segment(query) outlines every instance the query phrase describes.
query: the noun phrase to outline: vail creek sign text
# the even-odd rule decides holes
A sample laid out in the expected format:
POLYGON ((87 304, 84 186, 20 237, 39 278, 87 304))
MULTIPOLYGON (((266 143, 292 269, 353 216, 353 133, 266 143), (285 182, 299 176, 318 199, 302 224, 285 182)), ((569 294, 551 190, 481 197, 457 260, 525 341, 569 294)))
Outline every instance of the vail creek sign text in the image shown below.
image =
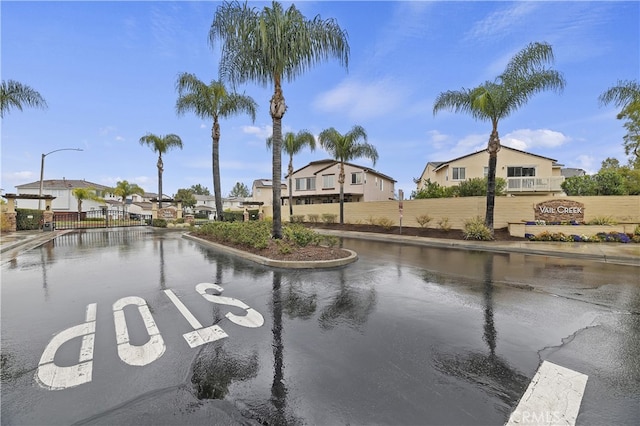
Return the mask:
POLYGON ((547 222, 567 222, 571 221, 582 222, 584 221, 584 204, 574 201, 564 199, 566 200, 552 200, 543 202, 535 205, 535 220, 543 220, 547 222))

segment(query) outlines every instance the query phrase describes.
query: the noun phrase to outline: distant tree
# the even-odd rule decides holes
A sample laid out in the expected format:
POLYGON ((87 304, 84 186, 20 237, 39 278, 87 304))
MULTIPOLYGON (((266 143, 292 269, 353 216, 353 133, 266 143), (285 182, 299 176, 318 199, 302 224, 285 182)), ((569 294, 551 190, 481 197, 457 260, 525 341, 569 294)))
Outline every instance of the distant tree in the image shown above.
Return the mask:
POLYGON ((620 167, 620 161, 614 158, 608 157, 606 159, 602 161, 601 166, 601 170, 608 169, 619 169, 620 167))
POLYGON ((80 219, 82 211, 82 204, 84 200, 92 200, 101 203, 105 202, 103 198, 98 196, 95 189, 96 188, 88 187, 86 188, 74 188, 72 191, 72 195, 77 199, 78 219, 80 219))
POLYGON ((492 128, 487 148, 489 154, 487 198, 485 224, 493 233, 493 224, 496 189, 496 174, 497 154, 501 147, 498 131, 499 120, 506 118, 521 107, 523 107, 533 95, 539 92, 551 89, 561 91, 565 85, 565 80, 558 71, 545 67, 546 64, 553 61, 553 53, 551 45, 544 43, 531 43, 515 55, 508 63, 503 73, 498 76, 494 81, 488 81, 472 89, 462 89, 458 91, 449 91, 440 93, 436 98, 433 109, 434 114, 445 109, 467 113, 476 119, 491 122, 492 128))
POLYGON ((250 196, 250 192, 248 188, 245 184, 240 182, 236 182, 236 183, 229 194, 230 197, 248 197, 250 196))
MULTIPOLYGON (((488 185, 486 176, 483 178, 473 178, 460 182, 455 188, 457 188, 456 195, 460 197, 485 196, 487 195, 487 189, 488 185)), ((500 196, 505 194, 506 180, 502 178, 497 177, 495 187, 495 195, 500 196)))
POLYGON ((260 11, 249 6, 248 2, 241 3, 235 1, 224 3, 217 8, 209 35, 211 46, 218 40, 222 45, 222 54, 220 61, 221 74, 234 83, 255 82, 265 86, 273 83, 274 90, 269 109, 273 124, 272 175, 273 193, 273 238, 282 239, 281 202, 281 171, 282 120, 287 108, 282 89, 282 81, 293 81, 316 64, 335 57, 346 67, 348 63, 349 47, 346 34, 333 19, 322 20, 319 15, 310 21, 292 4, 285 11, 280 3, 273 1, 271 7, 266 6, 260 11))
POLYGON ((204 195, 209 196, 210 192, 208 188, 198 184, 190 186, 190 190, 196 195, 204 195))
POLYGON ((418 190, 412 192, 411 198, 416 199, 444 198, 451 196, 453 187, 445 187, 436 182, 433 182, 429 179, 424 180, 422 188, 418 190))
POLYGON ((35 90, 28 86, 13 80, 2 80, 0 87, 0 117, 4 117, 4 114, 9 111, 10 108, 16 108, 21 111, 25 105, 26 106, 47 109, 47 104, 44 98, 35 90))
POLYGON ((195 197, 192 189, 186 189, 182 188, 177 190, 176 194, 172 197, 176 200, 180 200, 183 207, 191 208, 195 207, 197 201, 195 197))
POLYGON ((208 85, 198 79, 194 74, 182 73, 178 78, 176 85, 178 92, 178 99, 176 103, 176 110, 178 114, 183 114, 187 111, 193 111, 199 118, 212 120, 212 160, 214 195, 218 221, 223 219, 219 155, 220 129, 219 119, 229 117, 243 113, 248 113, 255 122, 257 103, 249 96, 228 92, 224 85, 221 81, 213 81, 208 85))
POLYGON ((371 160, 374 166, 378 158, 378 154, 376 148, 367 142, 367 135, 365 129, 359 125, 355 125, 350 131, 343 135, 333 128, 327 129, 321 132, 318 139, 321 147, 331 155, 334 159, 340 163, 340 170, 338 180, 340 187, 339 204, 340 202, 340 224, 344 224, 344 184, 345 180, 344 163, 363 157, 371 160), (362 138, 363 142, 359 142, 362 138))
POLYGON ((593 196, 598 194, 597 183, 592 175, 586 175, 584 176, 575 176, 566 178, 561 184, 561 187, 565 193, 569 196, 593 196))
POLYGON ((595 179, 598 193, 598 195, 625 195, 625 184, 623 175, 618 170, 612 169, 605 169, 600 171, 595 175, 595 179))
MULTIPOLYGON (((301 130, 296 135, 292 132, 287 132, 284 136, 282 144, 282 151, 289 155, 288 174, 289 209, 290 217, 293 216, 292 187, 292 175, 294 171, 293 164, 293 156, 301 151, 305 147, 309 147, 310 151, 315 151, 315 138, 311 133, 305 130, 301 130)), ((267 147, 271 149, 273 142, 272 137, 267 138, 267 147)))
POLYGON ((624 142, 625 154, 640 157, 640 82, 631 80, 619 80, 615 86, 609 88, 599 96, 599 101, 601 105, 606 105, 612 103, 617 107, 623 108, 617 116, 618 119, 626 119, 627 121, 624 125, 628 133, 623 138, 624 142))
POLYGON ((162 176, 164 168, 163 164, 162 155, 172 148, 176 147, 182 149, 183 145, 180 137, 174 134, 170 134, 162 136, 158 136, 154 134, 148 133, 148 134, 140 138, 139 142, 143 145, 147 145, 151 147, 152 151, 158 153, 157 170, 158 168, 158 208, 162 209, 162 200, 163 196, 162 189, 162 176))
POLYGON ((123 205, 123 219, 125 214, 126 199, 130 196, 136 194, 140 195, 144 195, 144 191, 141 187, 134 183, 130 183, 126 180, 118 181, 115 188, 112 190, 113 194, 121 198, 123 205))

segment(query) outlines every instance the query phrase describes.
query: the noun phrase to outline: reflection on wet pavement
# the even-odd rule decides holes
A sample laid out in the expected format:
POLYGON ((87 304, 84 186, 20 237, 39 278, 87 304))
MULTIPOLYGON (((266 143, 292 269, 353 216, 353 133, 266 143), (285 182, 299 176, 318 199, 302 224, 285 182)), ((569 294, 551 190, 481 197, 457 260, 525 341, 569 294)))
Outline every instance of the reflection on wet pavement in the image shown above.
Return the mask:
MULTIPOLYGON (((492 254, 343 239, 340 244, 359 253, 358 262, 341 268, 308 271, 272 269, 181 238, 179 234, 145 231, 90 231, 65 235, 2 265, 2 424, 127 423, 144 411, 160 422, 173 418, 189 424, 189 412, 215 418, 213 407, 236 407, 247 422, 282 425, 319 424, 504 424, 543 357, 558 357, 575 352, 571 362, 596 348, 609 356, 596 367, 610 378, 588 382, 638 395, 640 339, 625 339, 639 334, 640 287, 633 283, 637 268, 513 254, 492 254), (75 325, 89 303, 97 305, 93 380, 74 389, 50 392, 33 385, 33 373, 44 347, 54 334, 75 325), (139 297, 147 304, 167 347, 163 356, 143 367, 131 367, 118 359, 112 305, 122 297, 139 297), (241 301, 265 317, 262 327, 246 328, 228 320, 227 314, 246 315, 245 309, 206 300, 195 289, 202 282, 224 287, 224 295, 241 301), (169 289, 204 327, 219 325, 229 336, 191 349, 182 336, 194 330, 164 293, 169 289), (585 347, 585 339, 594 339, 595 344, 585 347)), ((126 312, 132 342, 145 343, 143 320, 132 310, 126 312)), ((62 349, 58 357, 69 366, 78 360, 80 341, 62 349)), ((611 404, 621 404, 612 390, 606 396, 611 404)), ((612 413, 611 417, 624 423, 630 416, 612 413)), ((587 416, 600 420, 593 409, 587 416)))

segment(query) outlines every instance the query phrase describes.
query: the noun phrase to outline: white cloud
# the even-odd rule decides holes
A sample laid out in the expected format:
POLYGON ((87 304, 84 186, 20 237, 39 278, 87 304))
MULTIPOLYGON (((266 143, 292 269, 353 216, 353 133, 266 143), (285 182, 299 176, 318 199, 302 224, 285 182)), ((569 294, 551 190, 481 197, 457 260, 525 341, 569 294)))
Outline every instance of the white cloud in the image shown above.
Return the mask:
POLYGON ((249 125, 245 125, 247 126, 242 126, 243 133, 247 134, 252 135, 263 141, 267 141, 265 140, 272 135, 272 125, 265 125, 261 127, 257 126, 249 125))
POLYGON ((506 146, 521 150, 528 151, 538 148, 557 148, 571 141, 571 138, 568 137, 560 132, 547 129, 539 129, 535 130, 529 129, 520 129, 509 133, 502 137, 501 138, 501 143, 506 146))
POLYGON ((587 174, 594 174, 599 170, 599 165, 593 156, 583 154, 576 157, 575 161, 570 161, 568 164, 569 167, 580 168, 586 171, 587 174))
POLYGON ((526 18, 534 12, 539 6, 533 2, 516 2, 493 13, 481 20, 476 22, 466 35, 465 39, 478 41, 478 39, 501 38, 506 36, 514 31, 522 31, 526 18))
POLYGON ((3 193, 13 193, 15 189, 14 188, 15 186, 31 182, 37 180, 36 174, 30 171, 19 171, 17 172, 10 172, 2 173, 2 187, 3 193))
POLYGON ((404 94, 405 90, 397 81, 390 78, 386 78, 366 83, 353 80, 346 80, 335 88, 318 96, 313 103, 314 107, 324 112, 343 113, 355 120, 360 120, 387 115, 403 105, 404 94))
POLYGON ((117 136, 116 135, 115 140, 119 142, 125 141, 125 138, 121 136, 117 136))

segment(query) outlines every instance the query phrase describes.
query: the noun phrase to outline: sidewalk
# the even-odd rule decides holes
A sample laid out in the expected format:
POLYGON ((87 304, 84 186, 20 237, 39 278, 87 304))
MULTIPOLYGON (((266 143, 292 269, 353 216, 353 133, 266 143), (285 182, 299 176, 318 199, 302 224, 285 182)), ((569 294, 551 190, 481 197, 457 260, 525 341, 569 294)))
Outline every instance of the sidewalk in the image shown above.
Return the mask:
MULTIPOLYGON (((385 242, 392 242, 435 247, 504 253, 522 253, 536 255, 582 259, 614 264, 628 265, 640 267, 640 244, 630 243, 626 244, 618 243, 575 243, 565 242, 493 241, 488 242, 480 241, 445 239, 439 239, 398 235, 379 234, 364 232, 327 230, 320 230, 323 234, 385 242)), ((0 252, 3 258, 13 256, 20 251, 34 248, 58 236, 74 230, 48 231, 35 230, 4 233, 0 234, 0 252)))

